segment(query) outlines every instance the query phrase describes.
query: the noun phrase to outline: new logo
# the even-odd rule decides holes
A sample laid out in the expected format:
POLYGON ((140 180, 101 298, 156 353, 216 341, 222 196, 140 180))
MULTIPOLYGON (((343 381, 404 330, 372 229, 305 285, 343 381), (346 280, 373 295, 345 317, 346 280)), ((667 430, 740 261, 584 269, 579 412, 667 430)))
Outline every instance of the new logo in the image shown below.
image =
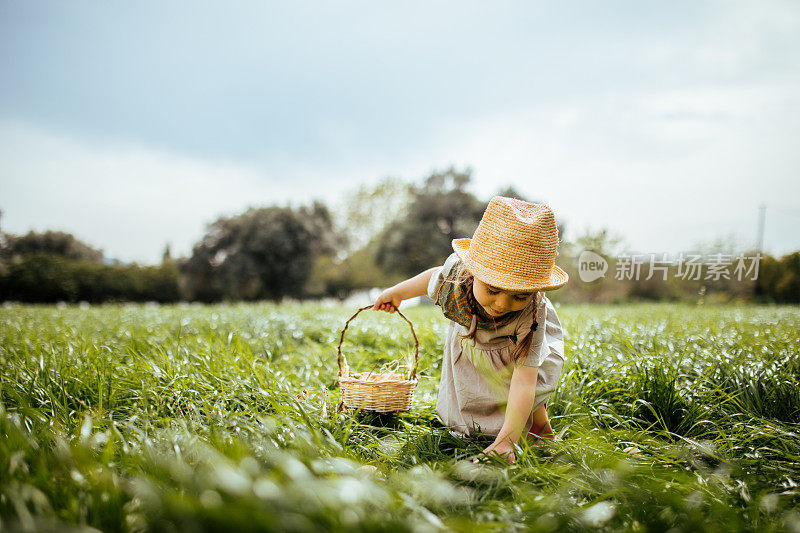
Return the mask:
POLYGON ((578 258, 578 271, 580 279, 584 282, 589 282, 594 281, 604 276, 608 269, 608 262, 600 255, 594 252, 587 250, 583 250, 578 258))

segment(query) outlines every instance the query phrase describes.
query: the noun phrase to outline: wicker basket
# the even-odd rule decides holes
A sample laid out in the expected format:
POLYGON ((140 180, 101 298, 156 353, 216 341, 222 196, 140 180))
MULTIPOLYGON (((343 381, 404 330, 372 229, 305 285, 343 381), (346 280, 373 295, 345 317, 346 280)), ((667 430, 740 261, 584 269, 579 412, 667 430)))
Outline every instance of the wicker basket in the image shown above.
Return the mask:
POLYGON ((351 374, 346 358, 342 353, 341 347, 348 325, 361 311, 372 308, 371 304, 358 310, 346 323, 342 331, 338 347, 339 382, 344 405, 351 408, 382 413, 410 410, 412 395, 417 383, 417 376, 416 372, 419 352, 419 343, 411 323, 398 309, 397 312, 409 325, 415 341, 415 350, 413 367, 409 379, 398 373, 377 373, 366 372, 355 374, 351 374))

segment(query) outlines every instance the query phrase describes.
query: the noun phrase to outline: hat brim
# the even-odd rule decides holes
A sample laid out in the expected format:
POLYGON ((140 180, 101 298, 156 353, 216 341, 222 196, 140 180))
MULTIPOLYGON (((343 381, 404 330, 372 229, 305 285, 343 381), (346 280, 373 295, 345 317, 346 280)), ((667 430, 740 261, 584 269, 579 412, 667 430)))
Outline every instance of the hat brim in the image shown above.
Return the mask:
POLYGON ((453 239, 452 247, 467 269, 477 278, 481 281, 500 289, 515 291, 546 291, 558 289, 566 284, 569 279, 568 273, 554 264, 549 279, 543 283, 522 280, 508 274, 488 268, 473 260, 469 254, 470 238, 453 239))

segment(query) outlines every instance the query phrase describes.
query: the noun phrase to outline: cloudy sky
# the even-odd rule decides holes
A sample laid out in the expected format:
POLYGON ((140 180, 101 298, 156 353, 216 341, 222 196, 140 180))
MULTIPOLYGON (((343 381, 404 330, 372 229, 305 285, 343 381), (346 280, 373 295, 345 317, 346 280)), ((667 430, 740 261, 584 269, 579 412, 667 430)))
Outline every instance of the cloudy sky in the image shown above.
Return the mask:
POLYGON ((551 204, 572 238, 587 228, 608 227, 637 251, 677 253, 724 236, 749 247, 755 241, 758 207, 766 204, 765 248, 775 255, 800 249, 800 19, 800 3, 790 1, 560 2, 157 2, 0 0, 0 228, 12 233, 49 229, 68 231, 118 259, 157 263, 167 242, 176 254, 187 254, 209 222, 252 206, 297 205, 317 199, 339 206, 347 192, 390 176, 418 182, 432 171, 454 166, 473 169, 473 192, 485 199, 509 184, 528 196, 551 204))

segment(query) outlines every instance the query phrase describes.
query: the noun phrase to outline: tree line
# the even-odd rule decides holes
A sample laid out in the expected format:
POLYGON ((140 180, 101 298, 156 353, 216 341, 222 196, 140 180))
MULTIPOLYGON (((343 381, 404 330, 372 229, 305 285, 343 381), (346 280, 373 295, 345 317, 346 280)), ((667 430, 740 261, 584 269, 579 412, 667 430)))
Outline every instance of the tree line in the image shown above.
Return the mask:
POLYGON ((104 259, 102 252, 80 241, 70 234, 62 232, 47 231, 42 233, 31 232, 22 236, 0 233, 0 301, 16 301, 34 303, 64 302, 151 301, 165 303, 178 301, 181 297, 179 286, 180 277, 176 262, 166 258, 157 266, 124 265, 116 262, 107 263, 104 259))
MULTIPOLYGON (((209 224, 202 239, 194 245, 190 257, 172 258, 167 247, 161 265, 146 266, 108 261, 101 252, 67 233, 50 231, 17 235, 0 232, 0 301, 57 302, 155 301, 164 303, 184 300, 204 302, 278 300, 285 298, 344 298, 354 291, 387 286, 444 261, 451 252, 451 239, 472 235, 489 200, 477 198, 469 189, 471 171, 451 169, 433 173, 417 184, 391 179, 355 190, 343 204, 331 207, 318 202, 296 208, 277 206, 252 208, 232 217, 222 217, 209 224)), ((646 262, 633 277, 636 258, 624 254, 621 241, 604 230, 586 232, 569 239, 563 220, 559 228, 562 240, 557 261, 570 275, 572 281, 550 297, 562 301, 621 302, 633 300, 720 301, 800 303, 800 251, 778 258, 764 255, 759 258, 757 275, 738 279, 729 272, 720 276, 719 264, 713 276, 699 271, 696 276, 686 276, 680 263, 659 267, 658 276, 648 275, 646 262), (585 249, 605 259, 605 275, 589 281, 581 280, 585 249)), ((732 259, 736 254, 722 243, 705 254, 732 259)), ((496 193, 531 201, 509 187, 496 193)))

